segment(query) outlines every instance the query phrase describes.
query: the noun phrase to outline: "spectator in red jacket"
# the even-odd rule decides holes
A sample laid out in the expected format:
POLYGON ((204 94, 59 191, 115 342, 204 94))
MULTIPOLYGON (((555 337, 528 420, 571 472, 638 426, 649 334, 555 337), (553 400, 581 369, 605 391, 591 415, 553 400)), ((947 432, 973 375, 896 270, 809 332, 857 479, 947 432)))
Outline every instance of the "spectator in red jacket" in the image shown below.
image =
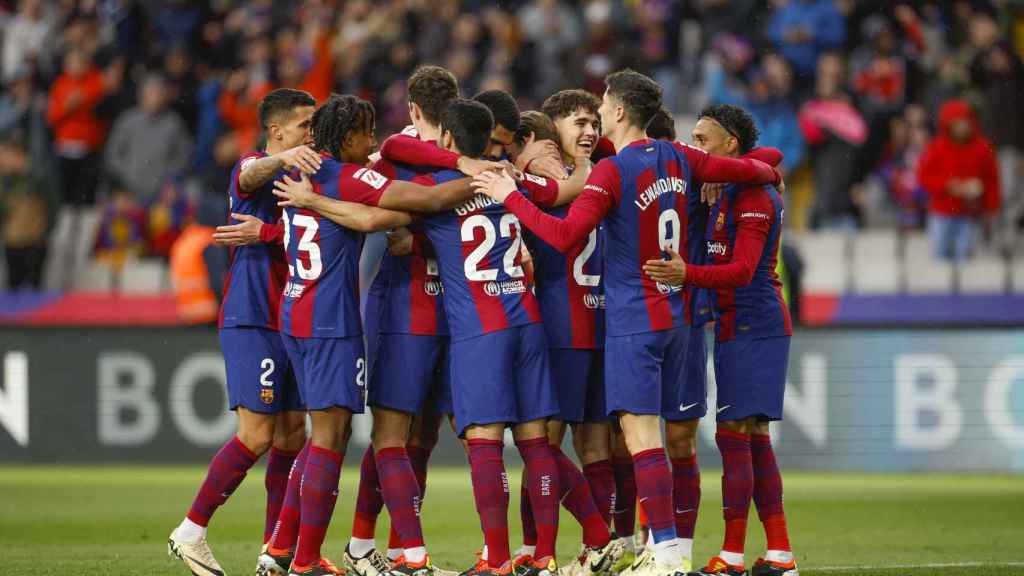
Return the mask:
POLYGON ((63 72, 55 81, 50 89, 47 118, 54 135, 54 150, 58 159, 65 199, 71 205, 90 205, 94 203, 100 163, 98 153, 106 139, 107 124, 96 115, 96 108, 106 94, 106 84, 103 73, 91 63, 89 55, 82 50, 72 50, 65 56, 63 72))
POLYGON ((940 258, 957 261, 969 258, 976 244, 982 222, 996 215, 1000 205, 1000 185, 996 156, 990 141, 981 134, 975 114, 966 101, 950 100, 942 105, 939 115, 939 132, 926 148, 919 165, 919 181, 929 194, 929 215, 928 228, 935 253, 940 258))

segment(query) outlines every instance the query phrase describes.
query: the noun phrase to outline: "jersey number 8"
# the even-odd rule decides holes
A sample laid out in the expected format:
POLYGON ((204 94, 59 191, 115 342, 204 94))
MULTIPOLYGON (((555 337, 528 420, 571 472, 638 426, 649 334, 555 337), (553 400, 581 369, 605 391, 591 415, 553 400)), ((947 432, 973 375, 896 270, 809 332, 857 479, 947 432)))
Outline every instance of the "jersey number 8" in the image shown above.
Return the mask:
POLYGON ((309 267, 305 266, 300 255, 296 260, 296 267, 289 262, 289 275, 295 277, 297 266, 298 277, 303 280, 315 280, 322 274, 322 265, 320 247, 315 243, 315 238, 318 231, 318 221, 309 215, 297 214, 290 221, 286 210, 282 215, 284 222, 284 244, 286 248, 290 246, 291 229, 292 225, 303 230, 298 242, 297 251, 300 253, 304 252, 308 255, 309 267))

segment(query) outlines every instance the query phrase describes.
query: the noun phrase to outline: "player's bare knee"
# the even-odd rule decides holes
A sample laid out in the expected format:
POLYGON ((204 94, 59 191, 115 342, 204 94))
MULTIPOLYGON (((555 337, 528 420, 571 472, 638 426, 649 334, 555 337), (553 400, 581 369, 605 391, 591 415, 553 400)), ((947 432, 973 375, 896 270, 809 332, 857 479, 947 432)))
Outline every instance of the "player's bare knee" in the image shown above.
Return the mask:
POLYGON ((307 438, 306 429, 306 416, 304 412, 281 412, 277 417, 274 429, 273 440, 273 446, 279 450, 290 452, 295 452, 301 449, 305 443, 307 438))
POLYGON ((351 433, 351 413, 346 409, 334 407, 326 410, 316 411, 311 413, 313 425, 312 429, 311 440, 314 446, 337 452, 341 452, 347 443, 351 433))
POLYGON ((547 423, 547 430, 549 443, 555 446, 561 446, 565 435, 567 426, 565 422, 554 420, 549 420, 547 423))
POLYGON ((751 434, 751 423, 745 419, 744 420, 722 421, 718 423, 718 428, 741 434, 751 434))
POLYGON ((502 440, 504 432, 504 424, 500 423, 495 424, 473 425, 468 426, 465 431, 465 440, 471 440, 481 439, 486 440, 502 440))
POLYGON ((446 415, 430 410, 414 416, 413 424, 408 444, 412 446, 417 446, 429 451, 433 450, 438 444, 440 428, 446 415))
POLYGON ((403 447, 407 444, 409 437, 409 431, 412 418, 410 414, 374 406, 373 414, 372 442, 375 450, 390 448, 403 447))
POLYGON ((628 450, 633 455, 647 450, 663 448, 661 435, 660 418, 655 415, 642 415, 622 413, 620 417, 620 421, 628 450))
POLYGON ((585 465, 611 458, 611 436, 609 426, 605 423, 582 423, 573 428, 573 440, 574 448, 581 462, 585 465))
POLYGON ((548 433, 547 425, 545 419, 540 419, 518 424, 513 427, 513 437, 516 442, 531 440, 538 438, 546 438, 548 433))
POLYGON ((770 435, 770 421, 766 420, 755 420, 752 425, 752 433, 760 435, 770 435))
POLYGON ((239 439, 249 450, 258 455, 265 453, 273 443, 275 428, 275 416, 250 411, 243 408, 238 408, 238 428, 237 435, 239 439))
POLYGON ((697 446, 697 440, 698 420, 692 420, 683 422, 669 422, 666 426, 666 441, 668 453, 671 458, 687 458, 696 454, 697 446))

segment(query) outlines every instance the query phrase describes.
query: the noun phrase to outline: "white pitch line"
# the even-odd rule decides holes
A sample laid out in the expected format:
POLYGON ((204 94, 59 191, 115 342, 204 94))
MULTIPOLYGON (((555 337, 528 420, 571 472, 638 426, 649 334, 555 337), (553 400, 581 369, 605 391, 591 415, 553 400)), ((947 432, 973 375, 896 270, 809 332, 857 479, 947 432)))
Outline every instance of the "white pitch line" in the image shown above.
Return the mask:
POLYGON ((824 566, 820 567, 812 566, 805 566, 806 570, 810 572, 818 571, 827 572, 838 572, 864 570, 914 569, 935 568, 972 567, 990 567, 1024 566, 1024 561, 1014 561, 1004 562, 998 561, 988 562, 974 561, 972 562, 940 563, 920 564, 884 565, 829 566, 824 566))

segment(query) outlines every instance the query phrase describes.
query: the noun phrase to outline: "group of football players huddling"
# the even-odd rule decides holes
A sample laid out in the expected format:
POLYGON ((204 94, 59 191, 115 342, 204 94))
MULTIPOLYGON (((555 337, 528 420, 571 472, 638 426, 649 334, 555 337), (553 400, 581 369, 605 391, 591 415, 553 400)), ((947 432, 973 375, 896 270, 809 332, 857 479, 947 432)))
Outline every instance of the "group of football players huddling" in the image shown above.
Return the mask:
POLYGON ((735 106, 712 106, 701 112, 689 145, 676 141, 673 117, 663 108, 659 84, 632 69, 611 73, 601 98, 583 90, 564 90, 547 97, 539 111, 520 112, 514 96, 496 89, 460 98, 457 78, 440 66, 420 66, 407 81, 410 126, 377 146, 374 105, 356 96, 335 94, 319 104, 306 92, 284 88, 270 92, 258 106, 265 146, 238 159, 230 180, 231 221, 213 235, 232 250, 219 323, 230 405, 238 416, 238 433, 217 453, 188 513, 169 538, 169 551, 198 576, 224 576, 206 540, 207 524, 261 456, 267 452, 265 538, 256 569, 258 575, 434 576, 421 524, 431 453, 446 420, 464 447, 484 540, 476 561, 463 576, 556 576, 745 574, 744 543, 751 500, 767 533, 767 551, 750 569, 752 576, 797 576, 784 515, 781 478, 770 439, 768 422, 781 419, 791 327, 776 268, 783 217, 779 151, 756 147, 758 132, 749 114, 735 106), (692 573, 692 544, 701 491, 696 451, 697 421, 706 414, 707 327, 713 322, 717 440, 721 454, 725 535, 720 554, 692 573), (338 568, 320 554, 333 513, 353 416, 368 405, 373 413, 372 441, 362 456, 351 537, 338 568), (513 553, 508 539, 509 484, 502 451, 507 427, 524 463, 520 485, 523 544, 513 553), (359 265, 366 233, 386 230, 387 248, 360 312, 359 265), (582 525, 581 552, 559 569, 555 554, 561 505, 582 525), (386 505, 392 527, 386 554, 375 546, 376 520, 386 505), (580 466, 561 450, 567 428, 580 466))

